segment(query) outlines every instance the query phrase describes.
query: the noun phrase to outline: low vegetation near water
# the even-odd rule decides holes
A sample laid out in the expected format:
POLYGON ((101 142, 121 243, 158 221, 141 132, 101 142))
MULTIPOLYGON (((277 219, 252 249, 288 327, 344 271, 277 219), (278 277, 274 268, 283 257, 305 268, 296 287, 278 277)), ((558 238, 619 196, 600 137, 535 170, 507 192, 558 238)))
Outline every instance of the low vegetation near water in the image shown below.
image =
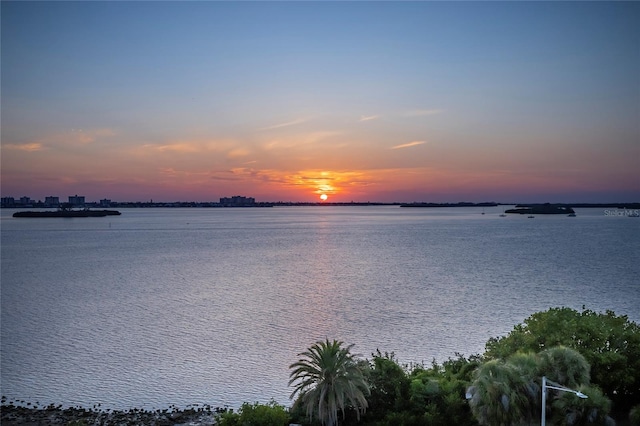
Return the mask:
POLYGON ((567 308, 553 308, 532 315, 505 336, 489 339, 484 354, 466 357, 458 354, 441 364, 434 362, 430 365, 405 365, 398 362, 393 353, 376 353, 366 360, 351 353, 352 347, 338 341, 317 342, 299 356, 299 360, 291 365, 290 384, 293 388, 294 405, 289 409, 272 401, 267 404, 245 404, 237 411, 205 407, 151 411, 106 412, 99 409, 25 406, 3 398, 1 424, 134 425, 216 424, 220 426, 285 426, 291 423, 314 426, 335 425, 398 426, 427 425, 520 425, 539 424, 542 409, 541 376, 589 396, 585 400, 572 393, 548 390, 546 420, 549 425, 640 425, 640 327, 625 316, 618 316, 613 312, 597 313, 589 310, 577 311, 567 308))

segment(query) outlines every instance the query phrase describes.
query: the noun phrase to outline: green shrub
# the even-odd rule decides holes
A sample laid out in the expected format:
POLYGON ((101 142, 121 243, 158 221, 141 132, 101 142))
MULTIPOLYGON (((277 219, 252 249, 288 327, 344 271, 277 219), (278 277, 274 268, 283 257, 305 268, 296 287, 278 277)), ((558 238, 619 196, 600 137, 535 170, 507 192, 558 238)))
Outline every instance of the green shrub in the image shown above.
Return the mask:
POLYGON ((253 403, 255 404, 244 403, 240 409, 240 419, 239 426, 287 426, 289 423, 290 417, 284 406, 278 404, 273 400, 266 404, 253 403))
POLYGON ((634 426, 640 426, 640 404, 638 404, 631 409, 629 415, 629 420, 631 425, 634 426))
POLYGON ((240 415, 231 410, 225 412, 221 413, 216 416, 216 426, 240 426, 240 415))

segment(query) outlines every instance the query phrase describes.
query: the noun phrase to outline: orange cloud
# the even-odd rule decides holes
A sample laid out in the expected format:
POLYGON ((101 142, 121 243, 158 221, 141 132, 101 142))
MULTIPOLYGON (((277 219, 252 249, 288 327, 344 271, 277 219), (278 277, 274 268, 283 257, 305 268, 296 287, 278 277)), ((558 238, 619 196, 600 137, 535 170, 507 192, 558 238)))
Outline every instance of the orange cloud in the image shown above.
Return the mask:
POLYGON ((277 170, 263 170, 257 172, 253 170, 253 176, 279 184, 285 188, 303 190, 318 194, 324 193, 330 195, 340 195, 347 196, 360 187, 368 186, 377 181, 368 171, 344 171, 322 170, 306 170, 290 172, 286 172, 277 170))
POLYGON ((237 148, 233 149, 227 153, 228 158, 233 158, 244 157, 250 155, 251 153, 248 149, 242 148, 237 148))
POLYGON ((45 149, 42 143, 36 142, 31 143, 17 144, 3 144, 2 147, 3 148, 11 150, 15 150, 31 152, 38 151, 45 149))

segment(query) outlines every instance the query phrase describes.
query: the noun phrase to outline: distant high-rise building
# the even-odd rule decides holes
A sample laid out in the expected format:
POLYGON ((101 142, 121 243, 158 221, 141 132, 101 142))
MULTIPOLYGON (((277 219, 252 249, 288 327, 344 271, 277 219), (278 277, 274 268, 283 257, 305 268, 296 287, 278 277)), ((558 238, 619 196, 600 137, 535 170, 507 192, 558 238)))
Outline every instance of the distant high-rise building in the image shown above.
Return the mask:
POLYGON ((74 196, 69 196, 68 201, 68 202, 74 206, 84 206, 85 204, 85 196, 80 196, 76 195, 74 196))
POLYGON ((251 197, 237 196, 233 196, 231 197, 226 197, 220 198, 220 204, 226 207, 236 207, 251 206, 255 204, 255 198, 251 197))
POLYGON ((45 206, 57 206, 60 204, 59 199, 59 197, 55 196, 49 196, 45 197, 45 206))
POLYGON ((16 203, 14 197, 2 197, 1 200, 1 206, 4 207, 14 207, 16 203))

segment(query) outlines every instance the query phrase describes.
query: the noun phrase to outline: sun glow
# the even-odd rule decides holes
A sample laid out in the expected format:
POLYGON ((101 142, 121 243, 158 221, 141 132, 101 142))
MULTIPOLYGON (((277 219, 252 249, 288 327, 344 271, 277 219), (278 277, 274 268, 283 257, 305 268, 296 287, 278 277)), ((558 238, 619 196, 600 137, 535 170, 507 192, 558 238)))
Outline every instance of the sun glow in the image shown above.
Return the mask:
POLYGON ((321 193, 320 198, 322 201, 326 201, 328 197, 326 194, 322 194, 321 193))

